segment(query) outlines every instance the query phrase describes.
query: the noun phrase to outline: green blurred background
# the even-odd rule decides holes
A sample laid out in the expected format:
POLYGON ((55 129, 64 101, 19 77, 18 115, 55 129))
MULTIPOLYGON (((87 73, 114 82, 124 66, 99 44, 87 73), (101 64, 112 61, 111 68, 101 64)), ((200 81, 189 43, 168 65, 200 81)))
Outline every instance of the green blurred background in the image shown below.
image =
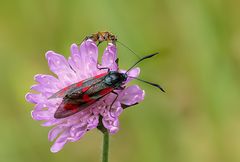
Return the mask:
MULTIPOLYGON (((125 111, 121 117, 121 130, 111 137, 110 152, 110 162, 240 162, 240 156, 240 51, 240 10, 240 0, 189 0, 181 1, 177 0, 115 1, 106 0, 102 1, 73 1, 41 0, 37 1, 29 0, 12 0, 6 1, 0 0, 0 80, 1 91, 0 102, 0 162, 24 162, 28 161, 41 162, 64 162, 68 161, 89 162, 100 161, 102 134, 96 130, 87 133, 80 141, 67 144, 62 151, 56 154, 51 153, 49 149, 52 143, 47 140, 47 134, 50 128, 41 127, 39 122, 31 119, 30 112, 33 106, 25 101, 24 96, 34 82, 32 77, 38 73, 45 73, 50 74, 44 54, 48 50, 53 50, 68 57, 70 53, 69 48, 72 43, 80 43, 85 36, 95 32, 105 30, 110 31, 117 35, 118 39, 142 55, 160 51, 161 55, 145 62, 141 63, 141 78, 161 84, 167 90, 166 94, 161 93, 153 87, 134 81, 147 91, 144 102, 125 111)), ((120 64, 123 69, 128 67, 138 59, 118 43, 120 64)))

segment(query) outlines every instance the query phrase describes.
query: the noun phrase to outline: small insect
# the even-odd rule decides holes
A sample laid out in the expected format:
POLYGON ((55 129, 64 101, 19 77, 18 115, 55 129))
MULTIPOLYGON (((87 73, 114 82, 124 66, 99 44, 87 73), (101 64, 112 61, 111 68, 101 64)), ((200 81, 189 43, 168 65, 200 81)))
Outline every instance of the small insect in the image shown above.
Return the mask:
POLYGON ((116 35, 115 35, 110 32, 106 31, 104 31, 100 32, 94 33, 89 36, 87 36, 84 40, 90 39, 94 41, 96 44, 97 42, 97 46, 100 46, 98 45, 105 41, 107 42, 114 43, 112 44, 116 45, 116 41, 117 42, 123 46, 124 47, 131 51, 131 52, 139 58, 140 58, 135 52, 123 43, 118 40, 116 35))
POLYGON ((89 106, 93 104, 105 96, 111 93, 116 95, 116 96, 110 106, 110 110, 117 99, 119 94, 114 91, 115 90, 120 90, 124 89, 124 84, 128 77, 133 78, 159 88, 161 91, 165 92, 161 86, 157 84, 153 83, 134 77, 128 76, 128 72, 136 65, 140 62, 144 60, 152 57, 158 54, 159 53, 154 53, 141 58, 124 73, 121 73, 117 71, 112 71, 111 72, 109 68, 98 68, 101 69, 107 69, 108 71, 106 72, 82 81, 73 84, 67 87, 66 87, 52 95, 49 99, 56 98, 63 98, 62 102, 61 103, 56 111, 54 115, 55 118, 64 118, 72 115, 87 108, 89 106))
POLYGON ((91 35, 86 37, 85 40, 90 39, 99 44, 105 41, 113 43, 115 46, 117 39, 117 37, 110 32, 106 31, 102 31, 104 32, 99 32, 91 34, 91 35))

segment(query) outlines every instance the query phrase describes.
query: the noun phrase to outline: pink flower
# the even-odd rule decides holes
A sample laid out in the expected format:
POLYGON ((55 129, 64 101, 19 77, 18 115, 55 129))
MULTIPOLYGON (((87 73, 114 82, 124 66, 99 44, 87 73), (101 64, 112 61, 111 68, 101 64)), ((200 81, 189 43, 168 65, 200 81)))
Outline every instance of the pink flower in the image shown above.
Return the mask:
MULTIPOLYGON (((53 76, 40 74, 35 75, 34 80, 38 83, 30 88, 30 89, 40 93, 35 93, 31 92, 26 95, 26 100, 31 103, 35 104, 34 109, 31 114, 34 120, 43 120, 44 122, 41 126, 53 126, 48 135, 48 139, 52 141, 56 140, 51 148, 51 152, 57 152, 62 149, 66 143, 78 141, 86 132, 95 128, 101 123, 107 129, 109 133, 114 134, 119 130, 119 116, 122 112, 124 107, 133 105, 143 100, 144 96, 144 91, 140 89, 137 85, 130 86, 122 90, 116 90, 119 96, 111 109, 110 106, 116 96, 111 93, 82 111, 68 117, 59 119, 54 118, 54 114, 56 111, 62 100, 61 98, 47 99, 58 91, 72 84, 107 71, 97 69, 98 49, 95 42, 89 39, 83 42, 80 47, 75 44, 71 44, 71 55, 66 61, 65 57, 52 51, 48 51, 46 54, 46 58, 48 62, 50 70, 57 75, 57 78, 53 76)), ((118 71, 118 66, 116 62, 117 56, 117 50, 115 45, 109 42, 102 57, 102 64, 98 67, 108 67, 114 71, 118 71)), ((129 76, 137 77, 140 72, 140 68, 135 68, 128 72, 129 76)), ((131 80, 128 78, 127 82, 131 80)))

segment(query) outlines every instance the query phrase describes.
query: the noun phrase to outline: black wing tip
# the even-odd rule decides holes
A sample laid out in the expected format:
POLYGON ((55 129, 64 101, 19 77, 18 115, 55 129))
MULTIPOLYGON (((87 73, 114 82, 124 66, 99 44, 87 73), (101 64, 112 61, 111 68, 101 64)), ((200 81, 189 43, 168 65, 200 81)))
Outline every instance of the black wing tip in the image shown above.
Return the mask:
POLYGON ((54 115, 55 120, 56 119, 61 119, 62 117, 60 114, 56 113, 54 115))

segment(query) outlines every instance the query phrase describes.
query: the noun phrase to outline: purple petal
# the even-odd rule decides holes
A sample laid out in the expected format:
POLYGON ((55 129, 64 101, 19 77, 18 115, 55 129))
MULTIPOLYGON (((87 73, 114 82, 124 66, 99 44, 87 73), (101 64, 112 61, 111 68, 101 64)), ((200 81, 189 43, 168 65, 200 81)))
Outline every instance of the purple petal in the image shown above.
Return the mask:
POLYGON ((87 123, 83 122, 80 123, 75 125, 71 127, 70 132, 71 137, 79 138, 79 137, 83 135, 83 133, 87 131, 87 123))
POLYGON ((128 72, 128 76, 137 77, 138 77, 140 73, 140 69, 141 68, 137 67, 135 68, 134 68, 128 72))
POLYGON ((119 120, 118 119, 112 120, 108 120, 104 118, 103 117, 102 122, 105 128, 107 128, 109 131, 109 133, 114 134, 119 130, 119 120))
POLYGON ((113 104, 112 108, 111 108, 109 113, 111 113, 111 116, 116 117, 117 117, 122 113, 123 109, 121 106, 120 102, 118 101, 117 101, 113 104))
POLYGON ((76 75, 75 73, 70 67, 66 59, 61 55, 57 54, 52 51, 48 51, 46 54, 46 57, 48 61, 49 67, 51 71, 58 75, 58 77, 62 83, 66 86, 72 83, 77 81, 76 75))
POLYGON ((111 134, 114 134, 118 132, 119 131, 119 127, 111 127, 109 130, 110 135, 111 134))
POLYGON ((62 120, 57 119, 53 118, 41 124, 43 126, 48 127, 60 124, 62 121, 62 120))
POLYGON ((128 87, 121 92, 119 99, 119 101, 123 104, 127 105, 131 105, 139 102, 143 100, 144 98, 145 92, 138 87, 140 86, 134 85, 129 87, 128 87))
POLYGON ((116 71, 118 68, 118 66, 116 62, 117 56, 117 49, 115 45, 111 43, 108 43, 108 45, 104 52, 104 53, 102 57, 102 67, 107 67, 111 69, 109 70, 112 70, 116 71))
POLYGON ((35 110, 39 111, 43 109, 43 108, 47 108, 49 106, 45 103, 37 103, 34 107, 35 110))
POLYGON ((31 113, 33 119, 38 120, 51 120, 49 119, 53 118, 53 113, 50 112, 46 110, 43 111, 39 110, 41 111, 35 110, 34 109, 31 113))
POLYGON ((68 137, 68 141, 73 142, 77 141, 87 132, 85 131, 80 131, 82 132, 78 132, 77 136, 73 137, 68 137))
POLYGON ((97 68, 98 50, 97 46, 96 46, 95 42, 89 39, 84 41, 83 42, 80 46, 80 56, 82 63, 82 64, 84 71, 83 73, 88 77, 90 77, 94 75, 98 69, 97 68))
POLYGON ((38 92, 42 93, 42 95, 48 98, 49 97, 57 90, 54 91, 54 89, 48 88, 47 88, 44 86, 40 84, 36 84, 38 85, 34 85, 29 89, 34 90, 38 92))
POLYGON ((34 103, 34 104, 46 102, 45 101, 46 98, 41 94, 38 94, 28 93, 25 95, 25 99, 29 102, 34 103))
POLYGON ((79 48, 77 44, 72 44, 71 47, 71 57, 69 57, 68 62, 73 69, 75 71, 78 78, 80 81, 83 78, 87 77, 86 76, 85 77, 83 73, 84 69, 84 65, 82 61, 79 48))
POLYGON ((66 131, 60 135, 60 138, 59 136, 53 145, 50 150, 51 150, 51 152, 55 153, 61 150, 63 147, 67 142, 69 135, 69 131, 68 130, 64 130, 66 131))
MULTIPOLYGON (((136 67, 137 68, 134 68, 127 73, 128 75, 129 76, 134 77, 138 77, 140 73, 140 68, 136 67)), ((130 81, 134 79, 129 77, 128 76, 126 83, 130 82, 130 81)), ((125 73, 127 71, 125 70, 120 70, 121 73, 125 73)))
POLYGON ((38 84, 31 86, 31 88, 29 89, 34 90, 38 92, 42 92, 40 93, 45 92, 44 89, 44 87, 39 84, 38 84))
POLYGON ((94 115, 99 115, 97 114, 103 113, 103 112, 105 108, 105 103, 102 101, 98 101, 98 104, 91 109, 91 110, 94 115))
POLYGON ((99 116, 97 115, 92 115, 92 116, 88 118, 87 123, 88 121, 87 129, 91 130, 92 129, 97 127, 99 122, 99 116))
POLYGON ((49 141, 53 141, 60 133, 64 131, 65 128, 60 126, 57 126, 53 128, 49 131, 48 136, 49 141))
POLYGON ((50 75, 48 75, 38 74, 34 76, 34 80, 39 83, 40 83, 40 85, 47 89, 47 91, 48 89, 50 93, 51 89, 53 91, 59 90, 59 89, 63 88, 63 87, 60 82, 59 80, 54 77, 50 75))

